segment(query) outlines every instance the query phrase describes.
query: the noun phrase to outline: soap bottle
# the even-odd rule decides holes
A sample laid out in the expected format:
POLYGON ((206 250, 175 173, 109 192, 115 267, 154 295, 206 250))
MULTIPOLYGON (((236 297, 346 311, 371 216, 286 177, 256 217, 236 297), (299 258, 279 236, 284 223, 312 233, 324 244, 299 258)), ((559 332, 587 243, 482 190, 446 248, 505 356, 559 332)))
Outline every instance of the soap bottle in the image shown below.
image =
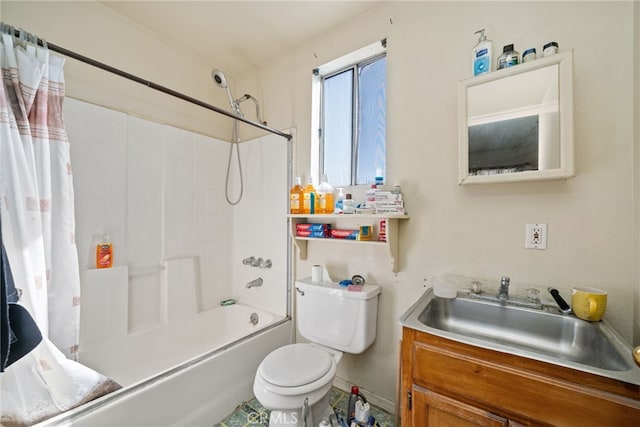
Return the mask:
POLYGON ((513 44, 503 46, 503 53, 498 59, 498 69, 510 67, 516 65, 520 63, 520 56, 519 52, 515 51, 513 44))
POLYGON ((345 199, 345 196, 343 192, 343 188, 337 188, 338 192, 338 193, 336 197, 334 213, 343 213, 343 203, 345 199))
POLYGON ((316 210, 317 203, 316 196, 316 191, 312 183, 312 179, 310 177, 306 186, 303 190, 303 214, 313 214, 317 213, 316 210))
POLYGON ((480 34, 478 43, 474 47, 472 51, 472 66, 473 76, 475 76, 487 73, 491 71, 492 58, 493 54, 493 42, 487 39, 483 29, 475 32, 474 34, 480 34))
POLYGON ((299 214, 303 213, 303 190, 300 177, 296 177, 295 181, 295 185, 291 188, 290 193, 290 214, 299 214))
POLYGON ((343 202, 343 213, 346 214, 351 214, 355 213, 356 207, 356 201, 352 199, 352 194, 347 192, 345 200, 343 202))
POLYGON ((113 246, 107 233, 103 233, 102 237, 100 241, 96 247, 96 268, 100 269, 103 268, 111 268, 113 265, 113 246))
POLYGON ((333 187, 329 184, 327 179, 327 175, 322 175, 321 183, 318 187, 317 191, 318 205, 318 214, 329 214, 333 213, 334 208, 333 187))

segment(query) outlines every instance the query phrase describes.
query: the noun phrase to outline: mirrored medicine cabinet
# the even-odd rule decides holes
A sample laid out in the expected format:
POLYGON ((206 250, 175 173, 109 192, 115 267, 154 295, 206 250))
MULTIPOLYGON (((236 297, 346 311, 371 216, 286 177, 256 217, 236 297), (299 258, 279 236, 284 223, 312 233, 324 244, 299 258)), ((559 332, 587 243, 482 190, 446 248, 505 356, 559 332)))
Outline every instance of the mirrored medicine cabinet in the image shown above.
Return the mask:
POLYGON ((468 79, 459 82, 459 184, 495 183, 570 178, 574 173, 572 51, 568 51, 468 79))

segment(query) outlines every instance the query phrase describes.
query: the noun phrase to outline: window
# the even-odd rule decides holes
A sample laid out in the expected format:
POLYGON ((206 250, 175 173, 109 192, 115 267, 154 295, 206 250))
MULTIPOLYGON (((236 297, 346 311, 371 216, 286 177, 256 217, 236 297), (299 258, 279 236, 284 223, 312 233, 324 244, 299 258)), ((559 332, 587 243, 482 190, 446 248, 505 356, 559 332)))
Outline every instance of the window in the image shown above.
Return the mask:
POLYGON ((317 150, 317 167, 318 175, 326 174, 333 186, 363 185, 374 182, 377 170, 386 170, 386 68, 385 41, 383 40, 332 62, 314 70, 315 82, 318 86, 314 98, 314 114, 318 115, 316 122, 318 131, 317 150))

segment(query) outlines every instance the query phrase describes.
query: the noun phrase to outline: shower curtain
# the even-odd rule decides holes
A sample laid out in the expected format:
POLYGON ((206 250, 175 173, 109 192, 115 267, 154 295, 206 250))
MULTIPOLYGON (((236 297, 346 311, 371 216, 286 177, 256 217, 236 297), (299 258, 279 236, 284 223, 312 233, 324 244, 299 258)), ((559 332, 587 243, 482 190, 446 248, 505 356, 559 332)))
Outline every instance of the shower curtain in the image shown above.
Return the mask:
MULTIPOLYGON (((0 425, 28 425, 49 417, 117 388, 117 384, 75 361, 78 349, 80 292, 78 261, 74 232, 75 228, 74 205, 69 144, 62 120, 62 105, 64 93, 63 59, 36 45, 31 35, 17 41, 3 23, 0 47, 0 62, 3 78, 0 87, 0 220, 2 244, 10 272, 1 289, 15 289, 14 302, 34 320, 43 338, 27 354, 9 364, 3 359, 0 368, 0 425)), ((22 317, 9 318, 9 323, 1 329, 7 336, 2 343, 24 344, 19 334, 11 332, 24 329, 22 317)), ((9 344, 2 352, 11 356, 13 346, 9 344)), ((12 312, 4 307, 3 314, 12 312)), ((9 302, 6 296, 0 301, 9 302)))

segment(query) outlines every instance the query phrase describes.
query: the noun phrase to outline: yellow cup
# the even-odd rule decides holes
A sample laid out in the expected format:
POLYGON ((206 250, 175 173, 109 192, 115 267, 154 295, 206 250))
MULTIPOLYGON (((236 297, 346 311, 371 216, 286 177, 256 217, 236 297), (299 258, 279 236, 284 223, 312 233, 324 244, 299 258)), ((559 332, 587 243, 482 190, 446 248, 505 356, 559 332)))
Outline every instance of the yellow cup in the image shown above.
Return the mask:
POLYGON ((571 302, 572 300, 572 309, 575 315, 580 318, 589 321, 600 321, 606 310, 607 296, 607 292, 601 289, 586 287, 574 287, 572 290, 571 302))

